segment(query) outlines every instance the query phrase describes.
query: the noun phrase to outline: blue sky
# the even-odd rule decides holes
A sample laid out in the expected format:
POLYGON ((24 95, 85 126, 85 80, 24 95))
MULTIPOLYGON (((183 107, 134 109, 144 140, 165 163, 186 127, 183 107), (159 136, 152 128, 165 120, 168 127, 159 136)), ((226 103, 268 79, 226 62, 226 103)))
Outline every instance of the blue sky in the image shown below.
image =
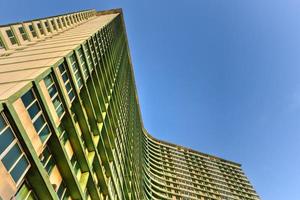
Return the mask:
POLYGON ((89 8, 95 8, 99 10, 122 7, 125 14, 125 19, 144 123, 147 130, 156 137, 241 163, 245 172, 263 200, 300 200, 300 45, 300 1, 292 0, 225 0, 186 0, 178 1, 156 0, 148 1, 142 0, 122 1, 114 0, 108 1, 80 0, 66 1, 56 0, 46 1, 29 0, 25 1, 11 0, 0 0, 0 24, 53 15, 89 8))

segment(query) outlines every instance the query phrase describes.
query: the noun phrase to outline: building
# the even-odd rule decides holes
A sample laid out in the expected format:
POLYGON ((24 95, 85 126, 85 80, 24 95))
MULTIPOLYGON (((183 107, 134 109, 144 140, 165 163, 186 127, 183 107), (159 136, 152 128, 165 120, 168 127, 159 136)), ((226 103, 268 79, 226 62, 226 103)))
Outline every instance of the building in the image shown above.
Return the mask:
POLYGON ((237 199, 254 200, 259 198, 243 173, 239 164, 155 139, 144 130, 142 122, 128 46, 122 11, 117 9, 100 12, 89 10, 6 25, 0 27, 0 175, 0 199, 6 200, 13 199, 21 200, 80 199, 88 200, 106 199, 130 199, 134 200, 147 199, 223 199, 233 200, 237 199))

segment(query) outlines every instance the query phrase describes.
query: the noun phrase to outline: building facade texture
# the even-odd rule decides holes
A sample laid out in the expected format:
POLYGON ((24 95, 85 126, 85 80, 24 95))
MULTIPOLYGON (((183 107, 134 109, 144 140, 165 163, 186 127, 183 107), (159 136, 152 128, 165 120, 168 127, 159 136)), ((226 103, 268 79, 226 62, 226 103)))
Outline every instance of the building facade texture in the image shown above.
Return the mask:
POLYGON ((7 200, 13 199, 20 200, 67 200, 71 199, 96 200, 119 200, 123 199, 140 200, 146 199, 181 200, 193 199, 210 200, 255 200, 260 199, 242 171, 239 164, 155 139, 145 130, 143 126, 128 46, 122 11, 116 9, 107 11, 98 12, 94 10, 88 10, 1 26, 0 27, 0 199, 7 200))

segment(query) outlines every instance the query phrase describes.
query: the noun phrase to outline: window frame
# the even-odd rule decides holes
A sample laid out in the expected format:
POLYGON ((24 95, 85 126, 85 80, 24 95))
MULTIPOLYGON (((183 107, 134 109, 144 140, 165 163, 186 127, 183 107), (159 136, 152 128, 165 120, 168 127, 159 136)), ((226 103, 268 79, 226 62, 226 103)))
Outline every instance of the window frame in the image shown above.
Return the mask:
POLYGON ((26 92, 21 98, 21 100, 23 96, 29 92, 30 92, 33 94, 34 100, 31 102, 26 106, 25 105, 23 101, 23 103, 28 114, 31 120, 33 126, 42 143, 45 144, 51 136, 52 134, 52 132, 50 128, 49 122, 48 122, 46 117, 44 113, 44 111, 33 88, 32 88, 26 92), (39 110, 33 118, 32 119, 29 113, 29 108, 35 103, 37 103, 37 105, 39 108, 39 110), (44 124, 41 126, 39 130, 36 130, 36 128, 34 124, 41 115, 44 121, 44 124), (49 135, 45 138, 47 139, 42 140, 41 136, 40 135, 43 130, 47 126, 49 130, 49 135))
POLYGON ((19 32, 21 36, 24 41, 28 41, 29 39, 24 27, 23 26, 19 26, 21 27, 18 27, 19 32))
POLYGON ((35 29, 33 24, 29 24, 28 27, 30 31, 33 38, 36 38, 37 37, 37 33, 35 29))
POLYGON ((0 135, 4 133, 7 129, 10 129, 13 136, 14 136, 14 140, 8 145, 4 151, 0 153, 0 159, 6 169, 17 186, 19 186, 23 180, 28 170, 31 166, 29 161, 22 147, 17 138, 14 130, 6 116, 4 112, 2 110, 0 113, 0 117, 4 120, 5 124, 5 127, 0 131, 0 135), (3 162, 3 160, 13 148, 15 146, 17 146, 22 154, 18 155, 18 158, 14 160, 13 164, 11 165, 9 169, 7 168, 3 162), (11 173, 16 167, 22 158, 26 158, 25 159, 27 163, 27 167, 23 170, 23 172, 19 177, 17 181, 14 179, 12 174, 11 173))
POLYGON ((65 62, 61 63, 58 67, 61 77, 69 99, 71 103, 75 100, 76 96, 76 93, 72 82, 71 81, 70 75, 69 73, 65 62), (68 91, 67 87, 68 83, 70 85, 70 89, 68 91), (63 76, 66 75, 66 80, 64 80, 63 76), (71 93, 73 93, 73 96, 71 100, 71 97, 71 93))
POLYGON ((12 46, 17 45, 18 45, 18 42, 16 36, 14 34, 12 29, 8 29, 6 30, 5 31, 7 36, 10 41, 11 45, 14 45, 12 46), (11 33, 11 37, 10 35, 11 33))
POLYGON ((51 99, 51 101, 60 120, 62 119, 66 112, 66 111, 63 101, 59 92, 60 92, 55 81, 56 81, 53 77, 52 73, 51 73, 47 75, 43 80, 45 84, 46 88, 51 99), (52 86, 53 88, 53 85, 56 91, 56 92, 51 98, 50 90, 52 86), (48 77, 50 77, 51 81, 51 84, 47 86, 46 84, 46 80, 44 80, 48 77), (57 97, 59 100, 60 101, 58 106, 56 108, 54 102, 54 101, 57 97), (59 115, 58 108, 59 108, 61 107, 63 108, 63 112, 60 114, 59 115))

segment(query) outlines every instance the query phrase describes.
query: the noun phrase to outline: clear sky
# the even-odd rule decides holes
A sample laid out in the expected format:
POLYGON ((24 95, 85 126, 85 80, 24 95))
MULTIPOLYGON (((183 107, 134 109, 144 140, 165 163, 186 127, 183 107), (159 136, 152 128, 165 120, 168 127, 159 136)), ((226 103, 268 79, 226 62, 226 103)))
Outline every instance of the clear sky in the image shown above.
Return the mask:
POLYGON ((108 1, 84 0, 63 1, 59 0, 43 1, 39 0, 0 0, 0 24, 7 23, 91 8, 99 10, 122 7, 124 12, 143 118, 146 129, 156 137, 241 163, 246 174, 263 200, 300 200, 300 194, 300 0, 204 0, 133 0, 129 1, 113 0, 108 1))

